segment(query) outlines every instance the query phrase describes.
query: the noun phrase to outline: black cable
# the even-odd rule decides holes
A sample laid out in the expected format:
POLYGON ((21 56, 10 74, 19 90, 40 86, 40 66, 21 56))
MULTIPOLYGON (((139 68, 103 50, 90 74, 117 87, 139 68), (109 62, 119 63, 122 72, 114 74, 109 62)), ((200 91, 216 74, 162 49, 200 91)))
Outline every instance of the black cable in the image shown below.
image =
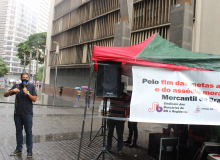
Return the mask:
POLYGON ((90 136, 90 140, 91 142, 92 132, 93 118, 94 110, 94 106, 96 93, 96 79, 95 82, 95 87, 94 91, 93 104, 92 114, 91 127, 90 136))

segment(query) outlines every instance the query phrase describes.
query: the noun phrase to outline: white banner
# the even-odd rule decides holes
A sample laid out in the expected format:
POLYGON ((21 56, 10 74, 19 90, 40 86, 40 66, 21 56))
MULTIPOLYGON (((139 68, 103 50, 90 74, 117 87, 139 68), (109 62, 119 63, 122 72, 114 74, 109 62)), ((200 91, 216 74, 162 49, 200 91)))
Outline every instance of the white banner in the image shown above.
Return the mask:
POLYGON ((220 125, 220 72, 210 71, 204 71, 186 70, 180 71, 158 68, 144 67, 140 67, 134 66, 132 70, 133 72, 133 90, 131 103, 130 110, 130 121, 144 122, 167 123, 192 124, 203 124, 220 125))

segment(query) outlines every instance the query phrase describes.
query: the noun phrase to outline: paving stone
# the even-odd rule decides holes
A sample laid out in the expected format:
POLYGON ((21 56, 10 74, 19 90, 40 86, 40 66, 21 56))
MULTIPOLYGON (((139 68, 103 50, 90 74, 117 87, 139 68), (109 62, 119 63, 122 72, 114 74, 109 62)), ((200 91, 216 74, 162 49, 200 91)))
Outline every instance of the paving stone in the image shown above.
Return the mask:
MULTIPOLYGON (((56 100, 60 104, 68 102, 68 105, 64 106, 56 106, 34 105, 33 132, 33 159, 38 160, 59 160, 77 159, 79 150, 79 145, 82 127, 84 112, 84 102, 83 98, 79 103, 75 100, 67 97, 60 97, 56 100)), ((25 135, 24 136, 23 152, 21 156, 17 156, 9 157, 10 153, 15 150, 16 145, 15 128, 13 117, 14 104, 0 103, 0 160, 7 160, 11 159, 15 160, 26 159, 27 153, 26 154, 25 135)), ((126 146, 123 147, 124 156, 119 156, 117 152, 117 143, 114 139, 111 154, 118 160, 151 160, 151 158, 147 156, 148 138, 150 132, 161 132, 163 127, 167 125, 160 124, 138 123, 138 132, 139 130, 137 148, 130 148, 126 146)), ((83 139, 80 159, 85 160, 94 159, 103 148, 103 136, 96 137, 89 148, 88 145, 90 142, 90 135, 92 116, 92 107, 87 112, 87 117, 85 121, 84 137, 83 139)), ((95 106, 94 113, 92 130, 93 130, 92 138, 101 127, 102 119, 98 112, 99 102, 95 102, 95 106)), ((0 95, 1 102, 14 102, 14 98, 10 97, 9 99, 5 98, 0 95)), ((128 134, 127 122, 125 124, 124 140, 128 134)), ((107 160, 111 158, 105 153, 105 159, 107 160)), ((0 94, 5 92, 1 89, 0 90, 0 94)), ((37 96, 42 96, 39 92, 37 96)), ((100 159, 102 159, 101 155, 100 159)))

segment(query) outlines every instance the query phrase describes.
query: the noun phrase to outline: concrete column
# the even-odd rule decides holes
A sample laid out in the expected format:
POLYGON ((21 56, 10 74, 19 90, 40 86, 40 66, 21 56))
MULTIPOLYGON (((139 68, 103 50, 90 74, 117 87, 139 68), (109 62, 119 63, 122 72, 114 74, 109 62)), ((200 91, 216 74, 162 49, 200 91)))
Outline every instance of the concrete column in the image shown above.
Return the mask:
MULTIPOLYGON (((120 10, 121 22, 115 24, 114 44, 115 47, 121 47, 130 46, 131 33, 132 21, 133 4, 133 0, 119 0, 120 6, 120 10)), ((128 85, 128 77, 126 76, 122 76, 122 81, 125 82, 125 91, 127 91, 128 85)))
POLYGON ((82 63, 86 63, 87 58, 88 54, 88 44, 84 44, 83 47, 83 54, 82 63))
POLYGON ((50 63, 50 57, 51 43, 53 43, 52 40, 51 36, 52 34, 53 16, 54 18, 54 6, 55 0, 51 0, 50 5, 50 9, 48 23, 47 37, 46 42, 46 46, 48 50, 47 61, 46 71, 46 75, 47 75, 45 80, 45 84, 50 84, 50 68, 49 63, 50 65, 49 61, 50 63))
POLYGON ((132 18, 133 4, 133 0, 119 0, 120 6, 120 8, 121 22, 117 23, 115 26, 114 42, 114 46, 120 47, 129 46, 130 46, 131 30, 132 18))
POLYGON ((122 22, 124 21, 117 23, 115 26, 114 44, 115 47, 121 47, 130 46, 130 45, 131 29, 130 24, 126 22, 122 22))
POLYGON ((132 24, 132 18, 133 4, 133 0, 119 0, 120 7, 120 11, 121 21, 123 21, 129 23, 131 26, 132 24))
POLYGON ((220 51, 219 53, 220 47, 219 43, 220 41, 220 29, 219 31, 220 22, 219 18, 220 12, 220 1, 212 0, 197 0, 196 2, 196 6, 194 32, 194 42, 193 51, 198 52, 202 52, 207 53, 216 54, 220 55, 220 51))
POLYGON ((171 7, 170 27, 170 36, 169 41, 175 44, 181 48, 183 48, 190 51, 192 50, 192 39, 193 21, 193 10, 192 6, 187 3, 183 2, 185 3, 177 4, 171 7))
POLYGON ((97 19, 95 20, 94 33, 94 39, 97 39, 97 19))

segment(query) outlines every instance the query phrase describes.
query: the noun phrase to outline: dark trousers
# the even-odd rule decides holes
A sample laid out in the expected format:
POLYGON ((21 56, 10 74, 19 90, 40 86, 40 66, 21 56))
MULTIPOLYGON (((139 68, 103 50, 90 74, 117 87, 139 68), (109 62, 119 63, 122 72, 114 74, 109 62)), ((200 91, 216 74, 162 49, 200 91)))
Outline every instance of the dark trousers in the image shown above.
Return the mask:
POLYGON ((137 126, 137 122, 128 122, 129 134, 128 140, 131 141, 132 139, 133 134, 134 134, 133 141, 136 142, 138 137, 138 131, 137 126))
MULTIPOLYGON (((90 107, 90 103, 91 99, 90 97, 88 100, 88 109, 90 107)), ((87 105, 87 99, 85 97, 85 105, 87 105)))
POLYGON ((195 155, 197 151, 202 145, 203 142, 199 142, 197 141, 193 138, 189 137, 189 142, 190 156, 190 160, 192 160, 195 155))
POLYGON ((115 125, 116 127, 117 136, 118 140, 118 144, 117 147, 118 151, 122 151, 123 147, 123 141, 124 125, 124 121, 120 121, 109 119, 107 120, 108 130, 107 145, 106 149, 109 150, 111 149, 112 145, 112 141, 115 125))
POLYGON ((25 130, 26 136, 26 142, 27 150, 28 152, 32 151, 33 146, 32 137, 32 131, 33 119, 33 115, 14 115, 14 118, 16 130, 16 137, 17 145, 16 150, 22 150, 23 138, 22 129, 23 131, 23 125, 25 130))

